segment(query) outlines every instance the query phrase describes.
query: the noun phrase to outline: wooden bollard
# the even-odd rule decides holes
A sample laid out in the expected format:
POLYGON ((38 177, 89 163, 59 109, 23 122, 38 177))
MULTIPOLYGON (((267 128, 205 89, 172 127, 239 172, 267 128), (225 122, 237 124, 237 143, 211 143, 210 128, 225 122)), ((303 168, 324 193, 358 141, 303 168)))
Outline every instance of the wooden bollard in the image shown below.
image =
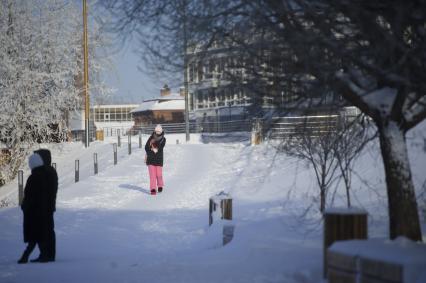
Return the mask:
POLYGON ((75 160, 75 182, 77 183, 79 180, 79 160, 75 160))
POLYGON ((19 170, 18 173, 18 201, 19 205, 21 205, 23 200, 24 194, 24 189, 23 174, 23 170, 19 170))
POLYGON ((228 194, 222 192, 217 195, 209 199, 209 225, 212 225, 213 221, 213 215, 216 210, 220 207, 221 211, 221 219, 233 220, 232 219, 232 198, 230 198, 228 194))
POLYGON ((118 140, 117 141, 118 147, 121 147, 121 140, 120 131, 118 130, 117 129, 118 133, 117 138, 118 140))
POLYGON ((141 131, 139 131, 138 135, 139 135, 138 139, 139 137, 139 148, 142 148, 142 140, 141 131))
POLYGON ((113 145, 113 151, 114 165, 118 164, 117 163, 117 145, 115 142, 113 145))
POLYGON ((98 174, 98 160, 97 153, 94 153, 94 173, 95 175, 98 174))
POLYGON ((177 145, 179 145, 179 139, 177 139, 176 142, 177 145))
POLYGON ((368 239, 368 230, 367 213, 364 209, 349 208, 345 209, 341 209, 327 209, 324 213, 324 231, 323 264, 323 275, 325 279, 327 276, 327 250, 334 242, 338 241, 356 239, 368 239))
POLYGON ((222 192, 209 199, 209 225, 213 224, 215 218, 214 216, 218 217, 218 210, 220 207, 220 219, 229 220, 229 222, 222 222, 223 245, 227 244, 233 239, 234 231, 235 226, 230 220, 232 220, 232 199, 229 195, 224 192, 222 192))
POLYGON ((131 155, 131 134, 129 134, 128 137, 128 154, 131 155))

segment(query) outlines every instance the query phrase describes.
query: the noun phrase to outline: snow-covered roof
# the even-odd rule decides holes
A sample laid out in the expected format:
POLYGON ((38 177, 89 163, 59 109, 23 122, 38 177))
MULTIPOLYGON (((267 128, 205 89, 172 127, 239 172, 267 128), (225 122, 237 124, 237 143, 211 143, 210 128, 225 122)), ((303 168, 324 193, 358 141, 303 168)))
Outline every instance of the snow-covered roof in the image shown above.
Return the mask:
POLYGON ((91 108, 95 108, 99 109, 100 108, 134 108, 138 106, 138 104, 113 104, 109 105, 97 105, 91 106, 91 108))
POLYGON ((136 108, 131 111, 130 113, 134 113, 146 111, 172 110, 180 110, 184 111, 185 107, 184 97, 180 96, 177 94, 174 94, 166 96, 160 97, 154 99, 146 100, 136 108))

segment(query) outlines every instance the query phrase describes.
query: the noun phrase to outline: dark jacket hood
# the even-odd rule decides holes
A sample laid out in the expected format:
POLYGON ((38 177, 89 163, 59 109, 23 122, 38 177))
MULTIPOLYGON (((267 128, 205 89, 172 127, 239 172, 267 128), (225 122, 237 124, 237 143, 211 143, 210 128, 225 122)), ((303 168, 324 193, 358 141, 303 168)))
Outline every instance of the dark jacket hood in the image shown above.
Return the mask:
POLYGON ((34 152, 40 155, 43 160, 44 165, 46 165, 50 166, 51 164, 51 154, 49 150, 47 149, 41 149, 34 151, 34 152))

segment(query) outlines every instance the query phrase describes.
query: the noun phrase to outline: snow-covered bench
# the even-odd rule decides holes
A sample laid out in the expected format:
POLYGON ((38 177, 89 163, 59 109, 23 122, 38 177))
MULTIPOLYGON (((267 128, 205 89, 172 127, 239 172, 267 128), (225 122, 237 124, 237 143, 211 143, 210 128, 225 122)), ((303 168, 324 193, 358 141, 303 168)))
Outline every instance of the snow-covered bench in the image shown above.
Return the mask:
POLYGON ((426 245, 421 243, 417 243, 401 237, 394 241, 381 239, 359 240, 352 240, 335 242, 327 251, 327 255, 328 283, 356 283, 360 282, 365 283, 426 283, 426 245))

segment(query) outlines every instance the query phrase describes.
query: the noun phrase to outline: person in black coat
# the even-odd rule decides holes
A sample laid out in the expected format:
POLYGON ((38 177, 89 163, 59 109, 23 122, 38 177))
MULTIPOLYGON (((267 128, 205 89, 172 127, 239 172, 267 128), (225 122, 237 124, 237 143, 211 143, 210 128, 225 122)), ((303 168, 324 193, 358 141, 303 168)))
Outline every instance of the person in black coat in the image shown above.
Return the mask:
POLYGON ((146 165, 147 163, 150 179, 150 191, 152 195, 155 195, 158 187, 158 191, 160 194, 163 190, 164 185, 162 173, 163 161, 164 157, 163 150, 166 143, 166 139, 164 136, 164 132, 161 125, 157 125, 154 131, 147 141, 145 146, 146 156, 146 165))
POLYGON ((46 223, 45 219, 47 216, 47 201, 44 197, 44 192, 47 191, 48 184, 47 183, 47 175, 46 171, 43 167, 43 160, 39 154, 34 154, 29 157, 29 166, 31 170, 31 174, 27 180, 24 192, 24 197, 21 206, 23 213, 23 226, 24 242, 28 244, 18 263, 27 263, 29 256, 37 244, 40 251, 40 262, 47 262, 45 245, 47 237, 46 233, 46 223))
MULTIPOLYGON (((45 220, 45 224, 43 227, 47 230, 43 232, 47 235, 46 244, 46 254, 48 261, 55 261, 56 253, 56 237, 54 229, 54 213, 56 210, 56 199, 58 188, 58 176, 56 170, 51 165, 51 152, 47 149, 40 149, 34 152, 39 154, 43 161, 44 166, 43 167, 46 172, 47 178, 47 190, 44 195, 47 202, 47 212, 45 220)), ((37 259, 41 259, 41 255, 40 257, 37 259)))

